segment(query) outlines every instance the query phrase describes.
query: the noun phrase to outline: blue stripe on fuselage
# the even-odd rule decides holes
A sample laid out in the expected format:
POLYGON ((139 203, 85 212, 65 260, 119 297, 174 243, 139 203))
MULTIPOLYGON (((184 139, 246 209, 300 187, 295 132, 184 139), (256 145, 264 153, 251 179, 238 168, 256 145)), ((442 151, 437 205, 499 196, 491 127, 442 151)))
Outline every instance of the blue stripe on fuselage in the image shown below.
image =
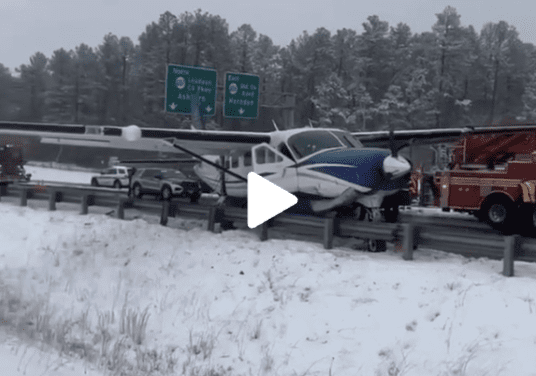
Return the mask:
POLYGON ((400 188, 397 181, 390 181, 386 179, 383 173, 383 162, 385 158, 391 154, 389 150, 368 148, 364 149, 354 149, 345 148, 341 149, 329 150, 312 156, 308 159, 298 164, 298 167, 321 164, 324 166, 312 167, 308 167, 312 170, 324 173, 360 186, 383 190, 390 190, 400 188))

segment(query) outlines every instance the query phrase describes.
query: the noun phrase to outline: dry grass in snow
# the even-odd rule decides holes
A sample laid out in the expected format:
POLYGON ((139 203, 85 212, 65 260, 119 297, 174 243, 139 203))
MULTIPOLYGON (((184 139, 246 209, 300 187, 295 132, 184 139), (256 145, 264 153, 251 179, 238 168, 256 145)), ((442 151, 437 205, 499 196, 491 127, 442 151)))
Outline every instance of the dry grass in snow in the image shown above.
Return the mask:
POLYGON ((0 267, 0 323, 15 345, 0 347, 0 356, 15 357, 20 371, 31 362, 21 349, 39 349, 55 355, 54 368, 58 375, 69 375, 70 369, 110 375, 328 375, 332 376, 353 375, 536 375, 535 265, 518 262, 514 279, 501 276, 502 263, 485 259, 470 259, 429 250, 417 250, 414 261, 403 261, 399 253, 370 254, 342 246, 326 252, 321 245, 293 240, 272 240, 261 243, 253 232, 238 230, 215 234, 204 231, 205 223, 172 218, 167 228, 141 220, 123 221, 96 214, 82 216, 64 211, 50 212, 0 203, 0 267))

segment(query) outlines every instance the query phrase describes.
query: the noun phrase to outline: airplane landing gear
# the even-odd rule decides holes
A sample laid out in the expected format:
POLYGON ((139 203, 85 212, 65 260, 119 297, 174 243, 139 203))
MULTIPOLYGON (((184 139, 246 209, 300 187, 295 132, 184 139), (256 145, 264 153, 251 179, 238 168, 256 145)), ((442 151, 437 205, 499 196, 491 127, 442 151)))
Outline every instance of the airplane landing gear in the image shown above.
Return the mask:
MULTIPOLYGON (((365 239, 366 244, 368 252, 382 252, 386 251, 386 240, 369 239, 365 239)), ((371 222, 379 222, 382 218, 382 214, 379 208, 366 208, 366 219, 371 222)))

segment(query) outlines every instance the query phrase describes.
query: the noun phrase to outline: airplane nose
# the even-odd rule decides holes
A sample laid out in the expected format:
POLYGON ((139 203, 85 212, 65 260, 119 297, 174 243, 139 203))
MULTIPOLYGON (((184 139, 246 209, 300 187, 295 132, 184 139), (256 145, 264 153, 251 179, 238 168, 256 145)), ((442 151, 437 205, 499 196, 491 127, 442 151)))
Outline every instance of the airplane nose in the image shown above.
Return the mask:
POLYGON ((411 170, 411 166, 409 162, 404 158, 400 156, 394 157, 391 155, 384 159, 383 164, 383 169, 386 174, 390 174, 391 176, 396 178, 405 174, 411 170))

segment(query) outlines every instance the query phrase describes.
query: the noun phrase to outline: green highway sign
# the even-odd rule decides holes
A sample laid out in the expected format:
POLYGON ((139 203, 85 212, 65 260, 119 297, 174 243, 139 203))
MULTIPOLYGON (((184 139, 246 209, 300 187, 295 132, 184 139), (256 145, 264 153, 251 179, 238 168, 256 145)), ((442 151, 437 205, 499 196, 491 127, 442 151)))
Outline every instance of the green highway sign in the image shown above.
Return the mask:
POLYGON ((257 118, 258 114, 258 108, 259 86, 260 81, 258 76, 240 73, 226 73, 224 100, 224 116, 232 118, 257 118))
POLYGON ((165 111, 174 113, 191 114, 191 104, 192 98, 195 93, 199 93, 199 101, 202 114, 206 116, 213 116, 215 113, 217 78, 217 74, 215 70, 197 67, 173 65, 169 64, 167 69, 166 84, 165 111))

